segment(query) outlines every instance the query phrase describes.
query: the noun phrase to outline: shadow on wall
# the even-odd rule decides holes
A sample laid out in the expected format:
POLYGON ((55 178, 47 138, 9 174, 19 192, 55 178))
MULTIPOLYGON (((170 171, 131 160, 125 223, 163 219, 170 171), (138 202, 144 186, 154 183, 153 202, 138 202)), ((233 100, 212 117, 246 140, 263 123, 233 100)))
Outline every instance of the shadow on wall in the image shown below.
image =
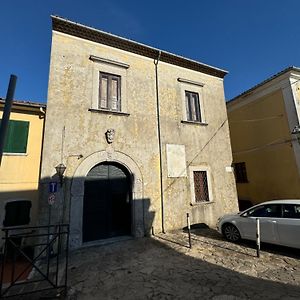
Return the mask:
MULTIPOLYGON (((188 251, 183 247, 155 239, 146 238, 130 241, 125 241, 107 246, 82 249, 72 253, 70 259, 69 282, 73 293, 79 298, 104 298, 139 299, 154 298, 177 299, 286 299, 300 299, 300 289, 299 285, 286 284, 266 279, 273 278, 271 269, 267 269, 264 274, 260 274, 260 278, 249 276, 240 272, 234 271, 232 266, 227 268, 214 263, 198 258, 196 250, 192 250, 188 255, 184 254, 188 251)), ((258 258, 244 256, 248 264, 253 265, 259 263, 258 258)), ((224 250, 224 254, 235 260, 235 254, 229 251, 224 250)), ((233 263, 243 268, 243 261, 233 263)), ((278 268, 277 272, 287 272, 278 268)))
POLYGON ((70 223, 70 243, 72 248, 76 248, 83 243, 126 235, 131 235, 137 237, 147 236, 151 233, 155 212, 150 211, 151 201, 147 198, 135 198, 134 176, 130 175, 124 172, 124 174, 112 173, 108 178, 104 173, 91 172, 85 177, 78 177, 74 178, 64 177, 62 186, 60 183, 60 177, 56 174, 50 178, 42 178, 40 185, 39 214, 39 225, 55 224, 60 223, 70 223))
MULTIPOLYGON (((7 226, 24 226, 35 225, 37 218, 38 214, 39 192, 38 190, 25 190, 3 191, 3 189, 0 193, 0 228, 7 226)), ((3 243, 2 237, 4 232, 0 231, 0 248, 2 247, 3 243)))

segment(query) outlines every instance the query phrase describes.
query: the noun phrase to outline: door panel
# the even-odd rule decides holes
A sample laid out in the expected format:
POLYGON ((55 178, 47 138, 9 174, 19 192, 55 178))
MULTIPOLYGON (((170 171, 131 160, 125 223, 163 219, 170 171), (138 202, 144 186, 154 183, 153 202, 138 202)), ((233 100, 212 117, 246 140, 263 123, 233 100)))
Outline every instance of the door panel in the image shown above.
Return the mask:
POLYGON ((88 174, 85 181, 85 187, 83 211, 83 242, 91 241, 113 237, 121 235, 130 235, 131 231, 131 192, 130 177, 127 171, 121 165, 110 163, 104 163, 94 167, 88 174))
POLYGON ((258 218, 260 222, 260 236, 262 242, 277 243, 279 242, 277 227, 277 223, 281 218, 282 211, 281 210, 281 205, 275 204, 265 204, 267 205, 262 205, 254 207, 254 208, 249 210, 245 213, 241 215, 239 222, 243 233, 242 233, 244 238, 249 239, 256 240, 256 219, 258 218))
MULTIPOLYGON (((265 218, 258 218, 260 222, 260 233, 261 241, 266 242, 274 243, 278 240, 277 235, 276 224, 276 220, 269 220, 265 218)), ((256 238, 256 218, 252 217, 244 217, 239 221, 242 231, 243 238, 248 239, 255 240, 256 238)))
POLYGON ((283 218, 278 221, 277 226, 280 244, 292 247, 300 248, 300 205, 287 204, 283 204, 283 218))

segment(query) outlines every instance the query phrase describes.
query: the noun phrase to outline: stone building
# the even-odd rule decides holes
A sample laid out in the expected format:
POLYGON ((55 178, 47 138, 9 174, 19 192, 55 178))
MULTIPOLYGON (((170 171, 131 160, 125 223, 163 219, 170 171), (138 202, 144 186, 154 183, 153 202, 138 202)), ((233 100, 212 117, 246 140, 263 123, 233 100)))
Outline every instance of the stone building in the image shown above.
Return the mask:
POLYGON ((52 20, 53 26, 47 112, 42 168, 40 213, 44 223, 51 212, 51 222, 70 222, 70 243, 73 248, 99 240, 126 235, 140 237, 151 232, 167 231, 186 226, 186 213, 190 213, 192 223, 205 223, 213 227, 219 215, 237 210, 236 186, 231 166, 232 158, 224 94, 223 80, 226 71, 76 23, 54 16, 52 20), (49 182, 58 182, 57 192, 53 191, 54 204, 48 207, 49 182), (61 185, 55 167, 62 163, 66 168, 61 185))

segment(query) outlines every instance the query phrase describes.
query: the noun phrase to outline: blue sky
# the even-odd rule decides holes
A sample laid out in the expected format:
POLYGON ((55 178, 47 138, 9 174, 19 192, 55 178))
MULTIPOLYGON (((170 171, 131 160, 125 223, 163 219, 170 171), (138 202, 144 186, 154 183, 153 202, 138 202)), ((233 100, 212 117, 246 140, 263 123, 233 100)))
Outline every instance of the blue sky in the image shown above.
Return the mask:
POLYGON ((0 22, 1 45, 0 50, 0 97, 5 97, 10 74, 16 74, 18 78, 15 99, 46 102, 51 42, 51 13, 68 19, 112 33, 211 65, 228 70, 229 74, 225 78, 225 91, 226 99, 230 99, 240 93, 290 65, 300 66, 300 27, 299 22, 300 0, 229 0, 159 1, 155 0, 149 1, 111 0, 107 1, 93 0, 0 0, 1 17, 0 22))

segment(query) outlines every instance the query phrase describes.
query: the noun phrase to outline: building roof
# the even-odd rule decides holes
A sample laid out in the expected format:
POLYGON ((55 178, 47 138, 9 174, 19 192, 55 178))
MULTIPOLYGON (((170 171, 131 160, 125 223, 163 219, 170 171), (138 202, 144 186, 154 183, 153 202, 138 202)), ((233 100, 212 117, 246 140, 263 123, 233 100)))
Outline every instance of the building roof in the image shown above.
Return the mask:
POLYGON ((124 38, 90 27, 77 23, 68 20, 57 16, 52 16, 52 24, 53 30, 95 42, 144 56, 154 59, 157 59, 160 54, 160 61, 171 64, 190 69, 217 77, 223 78, 228 72, 224 70, 208 65, 180 56, 161 50, 124 38))
MULTIPOLYGON (((37 109, 41 108, 46 109, 46 104, 44 103, 40 103, 28 101, 20 100, 13 100, 13 105, 14 107, 23 108, 37 108, 37 109)), ((0 105, 3 105, 3 107, 5 103, 5 99, 0 97, 0 105)))
POLYGON ((240 94, 233 98, 228 101, 227 100, 227 104, 231 103, 236 100, 240 98, 242 96, 244 96, 250 93, 259 87, 264 85, 265 84, 282 75, 286 73, 291 71, 295 71, 300 72, 300 67, 290 66, 272 76, 261 82, 249 89, 240 94))

